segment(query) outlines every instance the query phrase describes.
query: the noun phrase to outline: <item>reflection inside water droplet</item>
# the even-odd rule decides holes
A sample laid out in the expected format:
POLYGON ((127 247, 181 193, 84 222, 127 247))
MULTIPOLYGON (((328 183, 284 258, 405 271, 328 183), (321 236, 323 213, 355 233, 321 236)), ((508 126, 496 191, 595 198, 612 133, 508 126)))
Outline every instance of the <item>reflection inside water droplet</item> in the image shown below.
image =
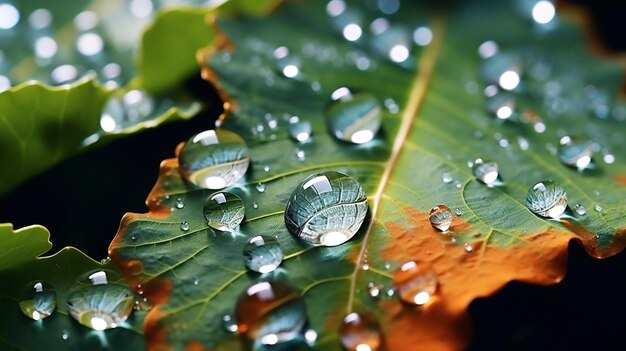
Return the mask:
POLYGON ((567 195, 561 186, 551 181, 542 181, 535 184, 528 192, 526 198, 527 207, 534 213, 543 217, 548 217, 556 219, 560 218, 567 206, 567 195))
POLYGON ((28 317, 34 320, 41 320, 51 315, 57 307, 57 295, 53 287, 48 283, 44 281, 34 281, 27 284, 22 290, 19 303, 20 310, 28 317))
POLYGON ((452 222, 452 213, 448 207, 444 205, 439 205, 432 207, 429 213, 429 220, 432 226, 437 229, 445 233, 449 228, 452 222))
POLYGON ((326 107, 326 120, 331 134, 340 140, 357 144, 362 144, 371 141, 379 130, 382 120, 382 109, 376 97, 371 94, 363 92, 355 93, 344 87, 336 90, 333 94, 333 101, 326 107))
POLYGON ((122 322, 129 316, 133 309, 134 305, 134 295, 131 289, 127 286, 122 278, 116 272, 105 270, 102 270, 87 274, 76 282, 70 291, 67 301, 68 308, 71 316, 81 324, 95 330, 103 330, 117 327, 122 322))
POLYGON ((281 281, 262 281, 251 284, 240 296, 236 306, 236 315, 238 332, 250 340, 254 340, 264 345, 271 345, 288 341, 298 337, 306 323, 307 319, 304 302, 299 293, 281 281))
POLYGON ((281 264, 283 257, 283 253, 277 241, 270 237, 258 235, 251 238, 245 246, 243 252, 246 266, 252 270, 261 273, 268 273, 273 271, 281 264))
POLYGON ((221 189, 232 185, 244 176, 248 168, 250 162, 248 149, 244 141, 236 134, 226 130, 218 129, 205 131, 191 137, 183 147, 178 157, 181 172, 185 179, 197 186, 210 189, 221 189))
POLYGON ((438 284, 436 275, 432 268, 427 263, 412 261, 408 261, 403 264, 396 272, 393 279, 394 285, 400 299, 404 302, 413 305, 423 305, 429 302, 432 296, 435 294, 438 284))
POLYGON ((354 312, 345 316, 339 332, 342 345, 348 351, 375 351, 380 349, 382 345, 382 333, 379 325, 376 319, 372 315, 354 312))
POLYGON ((311 175, 296 187, 289 200, 285 212, 285 222, 289 231, 300 238, 314 245, 334 246, 339 245, 353 237, 361 226, 367 212, 367 200, 364 192, 357 180, 343 173, 334 171, 328 171, 311 175))
POLYGON ((209 226, 220 231, 231 231, 238 227, 245 215, 245 207, 240 197, 234 194, 226 192, 219 192, 211 195, 205 200, 203 211, 204 216, 209 226))

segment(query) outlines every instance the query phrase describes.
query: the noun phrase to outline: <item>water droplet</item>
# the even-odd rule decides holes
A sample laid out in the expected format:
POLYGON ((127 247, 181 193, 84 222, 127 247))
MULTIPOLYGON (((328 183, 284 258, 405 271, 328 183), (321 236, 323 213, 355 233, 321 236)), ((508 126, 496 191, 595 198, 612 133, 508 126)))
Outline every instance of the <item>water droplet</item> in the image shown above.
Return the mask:
POLYGON ((136 239, 137 239, 135 235, 131 235, 130 239, 132 240, 130 241, 136 241, 136 239))
POLYGON ((265 192, 266 188, 266 185, 263 183, 257 183, 255 187, 256 187, 257 191, 261 193, 265 192))
POLYGON ((193 283, 193 284, 197 286, 198 285, 199 285, 200 280, 198 278, 194 278, 193 283))
POLYGON ((404 302, 413 305, 423 305, 429 302, 431 297, 436 291, 438 283, 436 275, 433 269, 425 262, 407 261, 399 268, 394 275, 393 282, 400 299, 404 302))
POLYGON ((304 161, 306 159, 306 155, 304 150, 297 149, 296 152, 296 156, 299 161, 304 161))
POLYGON ((222 231, 230 231, 236 228, 243 220, 245 212, 245 208, 243 202, 240 197, 234 194, 226 192, 219 192, 209 196, 204 203, 203 213, 208 225, 213 228, 222 231))
POLYGON ((318 333, 314 330, 312 329, 308 329, 304 334, 304 338, 307 343, 309 346, 313 346, 315 343, 318 337, 318 333))
POLYGON ((176 208, 180 209, 184 208, 185 204, 184 205, 184 200, 181 198, 177 198, 175 203, 176 207, 176 208))
POLYGON ((455 183, 456 188, 459 188, 459 190, 462 186, 461 182, 457 181, 455 183))
POLYGON ((579 203, 575 205, 574 209, 576 213, 577 214, 581 216, 586 215, 586 211, 585 206, 579 203))
POLYGON ((367 198, 361 186, 357 180, 343 173, 334 171, 327 171, 309 176, 298 185, 291 195, 285 210, 285 222, 288 229, 291 233, 306 241, 315 245, 334 246, 342 244, 354 236, 362 224, 367 212, 367 198))
POLYGON ((111 259, 108 255, 107 257, 103 259, 100 261, 101 265, 105 265, 111 262, 111 259))
POLYGON ((56 308, 57 302, 57 295, 53 287, 48 283, 44 281, 34 281, 27 284, 22 290, 19 304, 20 308, 24 315, 34 320, 41 320, 46 318, 52 314, 56 308))
POLYGON ((71 289, 67 301, 68 308, 72 317, 81 324, 95 330, 103 330, 117 327, 117 325, 125 320, 129 316, 133 309, 134 303, 134 294, 130 288, 125 284, 123 279, 116 272, 105 270, 100 270, 86 275, 78 280, 71 289))
POLYGON ((230 333, 234 333, 238 331, 238 327, 236 322, 234 320, 231 315, 225 314, 222 318, 222 326, 224 330, 230 333))
POLYGON ((353 312, 345 316, 339 332, 342 345, 348 351, 375 351, 380 349, 382 345, 382 333, 379 324, 375 318, 368 314, 353 312))
POLYGON ((542 0, 535 3, 532 9, 532 17, 535 22, 539 24, 543 25, 547 24, 552 21, 556 14, 556 10, 554 6, 551 1, 546 0, 542 0))
POLYGON ((236 307, 236 316, 238 332, 249 339, 255 340, 264 345, 271 345, 292 340, 298 337, 306 323, 307 319, 304 302, 299 293, 281 281, 262 281, 251 284, 239 297, 236 307))
POLYGON ((258 204, 255 202, 253 202, 253 207, 254 209, 258 209, 258 204))
POLYGON ((526 198, 527 207, 534 213, 543 217, 549 217, 557 219, 563 214, 567 206, 567 197, 565 192, 561 186, 551 181, 542 181, 535 184, 528 192, 526 198))
POLYGON ((462 216, 462 211, 458 208, 455 209, 455 214, 458 216, 462 216))
POLYGON ((580 171, 585 169, 591 164, 592 158, 592 143, 575 137, 565 136, 559 140, 558 154, 559 160, 564 164, 568 166, 577 168, 580 171))
POLYGON ((333 99, 326 109, 326 119, 330 133, 339 140, 359 144, 367 143, 373 139, 380 127, 382 119, 382 110, 378 101, 374 95, 364 92, 354 93, 346 88, 339 88, 333 94, 333 99), (340 90, 346 94, 342 94, 336 93, 340 90))
POLYGON ((263 169, 265 172, 269 172, 270 171, 270 167, 267 165, 265 165, 263 169))
POLYGON ((515 100, 511 96, 503 94, 499 94, 492 97, 487 100, 487 106, 488 110, 492 113, 499 119, 505 120, 510 118, 513 114, 515 109, 515 100))
POLYGON ((371 282, 367 284, 368 294, 373 298, 378 298, 382 289, 382 286, 379 284, 372 282, 371 282))
POLYGON ((243 252, 246 266, 251 270, 261 273, 268 273, 273 271, 281 264, 283 257, 283 253, 277 241, 269 236, 253 236, 244 247, 243 252))
POLYGON ((448 171, 444 171, 442 174, 442 181, 447 184, 447 183, 451 183, 453 180, 452 176, 451 175, 448 171))
POLYGON ((185 179, 197 186, 209 189, 221 189, 232 185, 245 175, 250 162, 248 149, 243 139, 233 132, 221 129, 204 131, 191 137, 183 147, 178 157, 181 172, 185 179))
POLYGON ((180 224, 180 229, 184 232, 188 231, 190 229, 190 225, 188 221, 182 221, 180 224))
POLYGON ((429 213, 429 220, 432 226, 437 229, 445 233, 449 228, 452 222, 452 213, 448 207, 444 205, 439 205, 432 207, 429 213))
POLYGON ((466 242, 465 244, 464 242, 464 250, 469 253, 473 251, 473 248, 471 244, 466 242))
POLYGON ((61 338, 64 340, 68 340, 69 339, 70 335, 69 331, 65 330, 63 330, 61 338))
POLYGON ((594 203, 594 209, 596 212, 600 212, 604 209, 601 207, 602 206, 596 203, 595 205, 594 203))
POLYGON ((290 55, 288 48, 282 46, 274 50, 273 55, 274 56, 276 69, 286 77, 289 78, 293 78, 297 77, 300 73, 300 69, 301 63, 299 59, 295 57, 290 55))
POLYGON ((373 51, 379 55, 395 63, 401 64, 407 62, 411 55, 410 51, 412 35, 407 28, 392 25, 384 31, 378 34, 373 36, 370 42, 373 51))
POLYGON ((498 166, 496 162, 488 162, 478 157, 474 162, 472 169, 474 176, 480 181, 485 184, 490 185, 494 184, 498 179, 499 174, 498 171, 498 166))

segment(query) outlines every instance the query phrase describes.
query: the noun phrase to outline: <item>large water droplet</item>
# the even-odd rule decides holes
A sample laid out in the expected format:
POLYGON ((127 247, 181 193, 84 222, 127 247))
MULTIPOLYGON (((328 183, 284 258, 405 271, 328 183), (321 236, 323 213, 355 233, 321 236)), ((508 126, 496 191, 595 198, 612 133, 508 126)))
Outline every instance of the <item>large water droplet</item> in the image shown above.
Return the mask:
POLYGON ((115 272, 107 270, 100 270, 86 275, 77 281, 71 289, 67 301, 69 311, 71 316, 81 324, 95 330, 103 330, 117 327, 122 322, 129 316, 133 309, 134 303, 134 295, 131 289, 125 284, 123 279, 115 272))
POLYGON ((382 110, 380 104, 374 95, 364 92, 352 92, 348 89, 344 87, 336 90, 333 94, 332 100, 326 109, 326 118, 329 130, 339 140, 357 144, 362 144, 371 141, 379 130, 382 119, 382 110))
POLYGON ((19 305, 22 312, 28 317, 34 320, 41 320, 51 315, 55 310, 57 303, 57 296, 53 287, 48 283, 44 281, 34 281, 27 284, 22 290, 19 305))
POLYGON ((560 161, 564 164, 568 166, 577 168, 578 170, 582 170, 590 166, 592 159, 592 143, 575 137, 565 136, 559 140, 558 156, 560 161))
POLYGON ((266 273, 274 271, 280 264, 283 258, 283 253, 277 241, 270 237, 260 235, 251 238, 245 246, 243 252, 246 266, 252 270, 261 273, 266 273))
POLYGON ((183 147, 179 155, 180 170, 185 179, 197 186, 210 189, 221 189, 230 186, 243 177, 247 170, 250 162, 248 149, 243 139, 236 134, 226 130, 218 129, 205 131, 191 137, 183 147))
POLYGON ((452 222, 452 212, 447 206, 443 205, 439 205, 432 207, 429 213, 429 220, 432 226, 437 229, 445 233, 449 228, 452 222))
POLYGON ((527 207, 534 213, 543 217, 549 217, 557 219, 563 214, 567 206, 567 197, 565 192, 561 186, 551 181, 541 181, 532 186, 528 192, 526 198, 527 207))
POLYGON ((242 293, 237 302, 236 309, 236 315, 238 332, 249 339, 257 341, 264 345, 271 345, 292 340, 298 337, 307 320, 305 305, 299 293, 281 281, 260 281, 251 285, 242 293))
POLYGON ((348 351, 375 351, 380 349, 382 345, 382 334, 379 324, 375 318, 368 314, 354 312, 347 315, 344 319, 339 332, 343 347, 348 351))
POLYGON ((494 184, 497 180, 499 175, 498 170, 498 166, 496 162, 488 162, 478 157, 474 162, 472 169, 474 176, 480 181, 485 184, 490 185, 494 184))
POLYGON ((399 268, 394 275, 393 282, 400 299, 404 302, 413 305, 423 305, 429 302, 432 296, 435 294, 438 284, 436 275, 433 269, 427 263, 412 261, 408 261, 399 268))
POLYGON ((334 171, 327 171, 311 175, 295 188, 289 200, 285 212, 285 223, 290 232, 304 240, 315 245, 334 246, 342 244, 354 236, 362 224, 367 212, 367 197, 357 180, 343 173, 334 171))
POLYGON ((219 192, 209 196, 204 203, 203 213, 208 225, 213 228, 222 231, 230 231, 235 229, 243 220, 245 213, 245 208, 243 202, 240 197, 234 194, 226 192, 219 192))

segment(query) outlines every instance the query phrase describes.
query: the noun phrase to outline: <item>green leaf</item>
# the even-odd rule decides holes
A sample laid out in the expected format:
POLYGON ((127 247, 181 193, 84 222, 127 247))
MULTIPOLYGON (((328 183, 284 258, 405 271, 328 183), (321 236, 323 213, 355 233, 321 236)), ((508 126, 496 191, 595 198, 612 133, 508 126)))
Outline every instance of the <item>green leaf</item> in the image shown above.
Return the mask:
POLYGON ((286 255, 280 269, 270 276, 284 276, 304 295, 311 327, 319 333, 315 349, 340 350, 338 329, 346 312, 369 311, 379 317, 388 350, 402 350, 412 344, 428 349, 465 349, 469 338, 466 309, 473 299, 491 294, 512 280, 551 285, 563 278, 568 241, 577 239, 593 256, 604 257, 620 251, 625 243, 626 214, 623 203, 626 188, 618 182, 626 173, 626 165, 601 156, 611 153, 617 161, 626 158, 623 118, 602 111, 620 110, 622 102, 613 100, 622 74, 618 63, 599 60, 588 54, 578 28, 559 18, 553 28, 539 27, 530 20, 529 14, 496 1, 479 1, 447 10, 447 14, 432 13, 415 2, 402 2, 403 9, 388 20, 411 31, 418 25, 429 25, 435 38, 426 48, 411 47, 411 56, 402 65, 390 61, 388 56, 369 46, 374 37, 365 30, 380 12, 359 7, 365 36, 355 43, 346 41, 320 2, 298 2, 284 5, 268 18, 221 21, 219 25, 236 50, 209 56, 205 76, 212 77, 237 106, 222 123, 222 127, 239 133, 249 144, 252 163, 245 181, 227 189, 243 198, 247 216, 238 231, 229 234, 210 230, 202 215, 203 202, 213 191, 195 188, 181 178, 176 159, 164 161, 156 186, 148 197, 149 214, 127 214, 110 249, 110 255, 133 283, 147 286, 146 295, 162 293, 167 285, 168 298, 149 313, 146 331, 152 347, 168 345, 175 349, 198 346, 228 350, 244 348, 236 337, 222 329, 222 315, 233 313, 237 298, 259 275, 245 270, 242 249, 249 237, 260 234, 276 237, 286 255), (368 195, 370 214, 356 237, 339 247, 310 247, 286 231, 282 214, 292 190, 308 175, 325 170, 343 171, 358 179, 368 195), (323 117, 332 91, 344 86, 373 93, 384 106, 382 129, 372 142, 358 146, 335 140, 328 131, 323 117), (502 121, 488 111, 482 90, 489 84, 480 73, 484 63, 475 52, 485 40, 497 40, 502 51, 520 55, 524 62, 521 86, 511 93, 517 101, 517 117, 502 121), (385 293, 392 287, 393 270, 409 259, 431 263, 439 279, 438 294, 419 311, 392 298, 373 299, 367 292, 368 282, 380 283, 385 293), (527 210, 525 196, 531 185, 550 178, 565 188, 571 207, 580 202, 587 210, 586 215, 558 221, 541 218, 527 210), (579 172, 561 164, 552 151, 564 134, 579 134, 596 142, 595 169, 579 172), (477 181, 467 163, 480 157, 498 162, 504 185, 489 187, 477 181), (429 224, 428 211, 439 203, 458 211, 449 233, 440 233, 429 224), (300 61, 301 75, 293 79, 284 77, 272 54, 283 45, 300 61), (295 115, 313 124, 312 141, 298 144, 287 134, 288 117, 295 115), (190 223, 189 231, 180 230, 182 220, 190 223), (453 182, 441 181, 445 171, 451 175, 453 182), (262 193, 255 188, 260 183, 266 186, 262 193))
POLYGON ((136 350, 145 349, 145 343, 140 326, 144 316, 143 312, 135 313, 122 327, 102 332, 93 331, 79 324, 69 316, 66 305, 67 293, 80 275, 96 269, 116 269, 108 262, 104 265, 93 260, 75 248, 67 247, 51 256, 38 257, 50 248, 49 232, 41 226, 30 226, 13 232, 11 224, 0 224, 0 245, 11 254, 1 256, 0 280, 6 283, 0 285, 0 309, 4 312, 0 322, 0 348, 4 350, 39 350, 43 347, 52 350, 71 350, 76 349, 105 350, 125 348, 136 350), (44 280, 54 288, 57 295, 57 308, 51 316, 39 321, 32 320, 23 315, 19 305, 21 294, 27 284, 37 280, 44 280))

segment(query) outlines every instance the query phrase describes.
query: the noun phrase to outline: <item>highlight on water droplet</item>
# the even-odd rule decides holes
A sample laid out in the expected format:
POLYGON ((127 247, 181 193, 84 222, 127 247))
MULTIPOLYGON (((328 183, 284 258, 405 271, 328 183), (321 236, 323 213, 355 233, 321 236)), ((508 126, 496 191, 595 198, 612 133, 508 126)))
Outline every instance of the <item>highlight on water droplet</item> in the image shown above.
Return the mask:
POLYGON ((432 226, 440 231, 444 232, 448 231, 448 230, 452 223, 452 213, 450 209, 445 205, 439 205, 432 207, 429 213, 429 220, 432 226))
POLYGON ((39 280, 28 283, 22 290, 20 297, 19 305, 20 309, 25 316, 34 320, 41 320, 46 318, 52 314, 56 308, 57 304, 57 295, 52 285, 44 281, 39 280))
POLYGON ((281 264, 283 257, 283 253, 277 241, 271 237, 258 235, 249 239, 248 243, 244 247, 243 253, 246 266, 251 270, 261 273, 268 273, 273 271, 281 264))
POLYGON ((438 283, 436 274, 430 265, 424 262, 419 262, 411 260, 404 263, 400 267, 395 273, 393 279, 393 283, 400 299, 407 304, 420 306, 429 302, 436 291, 438 283))
POLYGON ((243 220, 245 213, 245 207, 243 202, 239 196, 228 192, 218 192, 209 196, 205 201, 203 209, 203 213, 208 225, 212 228, 221 231, 231 231, 238 227, 243 220))
POLYGON ((367 199, 362 187, 357 180, 343 173, 335 171, 326 171, 309 176, 300 183, 292 193, 286 207, 284 218, 287 228, 291 233, 308 242, 315 245, 334 246, 342 244, 354 236, 361 226, 367 212, 367 199))
POLYGON ((117 327, 122 322, 127 319, 133 309, 135 302, 134 294, 121 277, 116 272, 108 270, 100 270, 86 274, 77 280, 76 282, 70 289, 67 301, 67 305, 71 316, 82 325, 95 330, 103 330, 117 327))
POLYGON ((567 166, 575 168, 580 171, 590 167, 592 162, 592 156, 593 152, 592 143, 577 137, 564 136, 559 140, 558 155, 560 161, 567 166))
POLYGON ((273 345, 289 341, 299 337, 307 321, 307 317, 304 302, 299 293, 282 281, 272 280, 254 282, 239 297, 236 306, 236 318, 238 333, 263 345, 273 345))
POLYGON ((227 130, 219 129, 205 131, 191 137, 182 148, 178 156, 181 173, 186 180, 199 187, 210 189, 221 189, 232 185, 244 176, 248 168, 250 161, 248 148, 240 136, 227 130))
POLYGON ((491 162, 485 161, 481 158, 477 158, 474 162, 472 167, 472 171, 475 177, 481 182, 487 185, 491 185, 495 184, 498 179, 499 175, 498 164, 495 162, 491 162))
POLYGON ((567 195, 561 186, 550 180, 538 182, 529 189, 526 198, 527 207, 534 213, 540 216, 550 218, 559 219, 567 207, 567 195))
POLYGON ((382 118, 382 108, 377 98, 372 94, 365 92, 353 92, 345 87, 341 87, 333 92, 331 101, 326 108, 326 120, 328 128, 333 136, 339 140, 356 144, 362 144, 371 141, 375 136, 381 126, 382 118))
POLYGON ((345 316, 339 332, 341 343, 345 350, 350 351, 374 351, 382 349, 383 339, 381 329, 379 324, 375 317, 369 314, 353 312, 345 316))

